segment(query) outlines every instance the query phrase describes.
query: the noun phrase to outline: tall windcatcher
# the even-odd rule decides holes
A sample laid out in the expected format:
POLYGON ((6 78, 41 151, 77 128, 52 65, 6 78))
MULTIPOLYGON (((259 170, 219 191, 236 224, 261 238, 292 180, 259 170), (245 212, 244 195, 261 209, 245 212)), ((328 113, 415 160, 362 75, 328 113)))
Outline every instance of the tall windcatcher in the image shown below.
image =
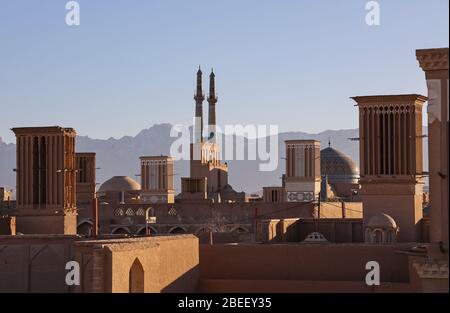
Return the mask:
POLYGON ((17 165, 15 170, 17 175, 17 231, 26 234, 76 234, 76 221, 77 217, 76 200, 76 170, 75 143, 76 133, 73 128, 51 127, 37 127, 15 128, 11 129, 16 134, 17 146, 17 165))
POLYGON ((360 194, 363 204, 363 221, 366 232, 366 242, 391 242, 395 240, 402 242, 417 242, 421 227, 419 222, 422 218, 423 186, 424 182, 422 144, 423 140, 422 125, 422 106, 427 101, 426 97, 415 94, 408 95, 390 95, 353 97, 359 108, 360 162, 360 181, 361 189, 360 194), (382 215, 387 215, 395 229, 398 225, 398 240, 394 232, 385 236, 372 227, 371 222, 387 218, 382 215))

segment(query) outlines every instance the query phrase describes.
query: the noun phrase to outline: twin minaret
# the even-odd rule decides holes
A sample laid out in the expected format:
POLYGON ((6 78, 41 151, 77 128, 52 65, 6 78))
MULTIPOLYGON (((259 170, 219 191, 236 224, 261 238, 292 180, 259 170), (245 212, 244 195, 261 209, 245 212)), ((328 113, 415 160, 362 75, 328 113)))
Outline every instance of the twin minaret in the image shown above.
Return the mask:
MULTIPOLYGON (((194 99, 196 103, 195 116, 195 137, 194 142, 198 143, 204 141, 203 134, 203 102, 205 98, 202 87, 202 72, 200 66, 197 75, 197 84, 196 93, 194 99)), ((211 142, 215 142, 216 130, 216 114, 215 107, 218 100, 215 91, 215 75, 212 69, 210 76, 210 81, 209 94, 207 100, 209 104, 208 123, 208 136, 207 140, 211 142)))

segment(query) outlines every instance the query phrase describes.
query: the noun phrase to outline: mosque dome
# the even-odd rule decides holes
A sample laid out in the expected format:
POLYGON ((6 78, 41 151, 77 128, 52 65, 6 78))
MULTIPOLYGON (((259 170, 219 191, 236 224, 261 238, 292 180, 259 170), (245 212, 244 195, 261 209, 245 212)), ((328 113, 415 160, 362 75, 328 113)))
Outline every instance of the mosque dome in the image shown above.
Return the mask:
POLYGON ((357 166, 351 158, 345 154, 331 147, 327 147, 321 151, 320 155, 321 161, 321 175, 327 175, 330 182, 337 181, 356 183, 359 175, 359 172, 357 166))
POLYGON ((375 215, 370 218, 368 223, 367 226, 373 229, 375 228, 388 229, 388 228, 397 229, 397 225, 395 221, 392 217, 388 215, 383 213, 384 214, 379 214, 375 215))
POLYGON ((308 235, 303 242, 306 243, 326 243, 328 242, 324 235, 318 232, 313 232, 308 235))
POLYGON ((141 189, 141 187, 139 183, 127 176, 115 176, 110 179, 106 181, 100 186, 99 191, 100 192, 112 192, 133 191, 137 191, 141 189))

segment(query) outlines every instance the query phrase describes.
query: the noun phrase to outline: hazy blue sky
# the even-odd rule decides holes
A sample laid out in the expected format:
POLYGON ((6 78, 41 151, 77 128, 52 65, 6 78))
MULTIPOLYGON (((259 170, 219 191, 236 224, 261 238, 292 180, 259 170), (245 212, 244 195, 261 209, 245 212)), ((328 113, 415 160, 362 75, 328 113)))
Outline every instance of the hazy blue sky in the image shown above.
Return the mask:
POLYGON ((357 111, 349 97, 357 95, 405 93, 426 93, 424 77, 415 58, 415 49, 448 46, 449 0, 381 0, 381 27, 368 27, 365 22, 365 0, 150 0, 81 0, 81 26, 72 28, 65 24, 65 1, 51 0, 0 0, 0 137, 9 142, 14 141, 10 127, 38 125, 58 125, 76 128, 79 134, 97 138, 119 137, 133 134, 156 123, 190 123, 194 110, 195 75, 198 64, 202 65, 206 75, 213 66, 217 75, 218 105, 218 123, 223 124, 279 124, 282 131, 297 130, 310 132, 357 127, 357 111))

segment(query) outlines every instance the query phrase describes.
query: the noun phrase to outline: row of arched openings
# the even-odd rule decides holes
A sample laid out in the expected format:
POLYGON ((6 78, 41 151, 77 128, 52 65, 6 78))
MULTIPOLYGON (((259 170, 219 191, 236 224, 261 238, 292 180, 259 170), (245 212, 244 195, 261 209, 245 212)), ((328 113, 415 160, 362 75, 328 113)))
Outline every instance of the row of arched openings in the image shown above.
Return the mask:
MULTIPOLYGON (((91 220, 86 220, 79 224, 77 228, 77 233, 81 235, 87 235, 87 236, 91 235, 93 224, 91 220)), ((110 232, 113 234, 132 235, 133 234, 128 227, 120 226, 114 229, 110 232)), ((168 234, 185 234, 189 233, 186 228, 179 226, 175 226, 168 230, 168 234)), ((250 231, 244 227, 240 226, 235 228, 230 232, 237 233, 247 233, 250 231)), ((211 229, 207 227, 203 227, 196 230, 194 234, 198 235, 203 233, 207 233, 211 232, 211 229)), ((134 235, 146 235, 146 227, 141 227, 134 235)), ((154 227, 150 226, 150 234, 158 234, 158 231, 154 227)))

